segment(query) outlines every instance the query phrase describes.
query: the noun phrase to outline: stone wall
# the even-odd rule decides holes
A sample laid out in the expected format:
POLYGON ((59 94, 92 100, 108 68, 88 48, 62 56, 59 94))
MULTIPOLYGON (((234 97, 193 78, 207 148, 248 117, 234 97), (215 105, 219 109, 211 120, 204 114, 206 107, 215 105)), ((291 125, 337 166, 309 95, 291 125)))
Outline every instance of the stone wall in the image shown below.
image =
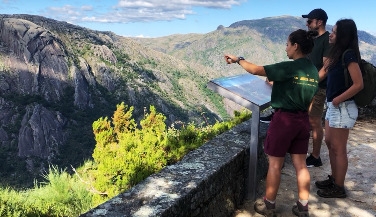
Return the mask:
MULTIPOLYGON (((154 216, 205 217, 229 217, 243 201, 246 195, 245 182, 248 175, 249 151, 251 128, 251 120, 239 125, 229 131, 218 136, 197 149, 189 153, 179 162, 173 165, 168 166, 156 174, 150 176, 140 183, 131 189, 100 205, 87 213, 81 215, 82 217, 117 216, 148 217, 154 216)), ((262 148, 263 140, 267 126, 261 124, 260 129, 260 136, 258 148, 258 159, 257 179, 258 181, 265 177, 267 170, 267 162, 262 148)))

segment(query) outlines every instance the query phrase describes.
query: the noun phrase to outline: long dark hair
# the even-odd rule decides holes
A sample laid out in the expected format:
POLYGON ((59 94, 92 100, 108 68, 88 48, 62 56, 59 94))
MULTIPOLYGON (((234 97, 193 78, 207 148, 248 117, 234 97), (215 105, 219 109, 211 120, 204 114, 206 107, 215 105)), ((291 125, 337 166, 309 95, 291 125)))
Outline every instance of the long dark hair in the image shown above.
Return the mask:
POLYGON ((289 37, 289 41, 293 44, 297 43, 300 47, 301 52, 305 55, 309 54, 312 50, 314 45, 314 37, 318 35, 318 32, 316 31, 308 31, 300 29, 298 29, 290 34, 289 37))
POLYGON ((355 53, 357 57, 359 63, 361 62, 361 58, 359 49, 359 45, 357 27, 355 23, 352 19, 341 19, 336 22, 337 30, 336 36, 336 40, 334 44, 331 44, 331 48, 328 55, 329 63, 327 67, 327 69, 331 67, 335 64, 342 59, 342 54, 348 49, 352 49, 355 53))

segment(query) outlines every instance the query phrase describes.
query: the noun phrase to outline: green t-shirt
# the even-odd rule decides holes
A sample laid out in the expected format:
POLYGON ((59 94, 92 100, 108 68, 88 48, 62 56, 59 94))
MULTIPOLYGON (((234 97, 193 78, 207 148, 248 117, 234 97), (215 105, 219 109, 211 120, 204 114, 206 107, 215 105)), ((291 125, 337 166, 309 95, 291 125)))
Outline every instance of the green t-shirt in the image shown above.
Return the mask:
MULTIPOLYGON (((314 46, 311 53, 308 56, 309 58, 316 67, 318 71, 323 67, 323 57, 327 57, 330 49, 329 40, 329 33, 327 30, 325 33, 318 37, 314 39, 314 46)), ((326 85, 327 81, 326 78, 320 82, 319 83, 319 87, 321 88, 326 89, 327 83, 326 85)))
POLYGON ((286 61, 274 64, 264 66, 265 71, 268 79, 273 82, 271 100, 271 106, 274 108, 281 108, 293 110, 308 110, 311 100, 315 94, 318 88, 318 82, 319 78, 317 69, 308 58, 301 58, 293 61, 286 61))

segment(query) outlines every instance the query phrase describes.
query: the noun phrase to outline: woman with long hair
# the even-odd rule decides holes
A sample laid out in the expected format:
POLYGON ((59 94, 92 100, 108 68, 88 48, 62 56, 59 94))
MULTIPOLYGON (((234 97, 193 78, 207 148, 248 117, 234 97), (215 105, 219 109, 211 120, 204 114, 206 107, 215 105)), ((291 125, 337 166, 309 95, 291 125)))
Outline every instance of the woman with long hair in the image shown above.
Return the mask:
POLYGON ((358 109, 352 97, 363 88, 363 83, 360 65, 361 59, 359 49, 357 28, 355 22, 351 19, 341 19, 336 22, 329 37, 329 41, 331 47, 327 61, 323 70, 320 70, 320 80, 327 75, 327 88, 326 92, 327 104, 327 110, 325 120, 325 141, 328 148, 331 168, 331 175, 328 175, 328 179, 323 181, 316 181, 315 184, 319 189, 317 193, 320 197, 331 198, 343 198, 347 196, 344 186, 345 177, 348 169, 347 144, 349 131, 354 125, 358 116, 358 109), (350 86, 346 85, 344 67, 346 67, 352 82, 350 86))

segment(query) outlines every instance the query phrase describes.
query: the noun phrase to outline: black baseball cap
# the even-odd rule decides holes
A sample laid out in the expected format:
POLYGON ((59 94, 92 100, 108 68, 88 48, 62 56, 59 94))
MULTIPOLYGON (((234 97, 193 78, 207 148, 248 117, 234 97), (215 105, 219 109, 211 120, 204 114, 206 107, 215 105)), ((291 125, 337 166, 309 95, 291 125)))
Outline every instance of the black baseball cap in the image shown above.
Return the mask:
POLYGON ((323 9, 319 8, 317 9, 312 10, 309 14, 305 15, 302 15, 303 18, 314 19, 322 20, 322 21, 326 22, 328 18, 327 14, 323 9))

